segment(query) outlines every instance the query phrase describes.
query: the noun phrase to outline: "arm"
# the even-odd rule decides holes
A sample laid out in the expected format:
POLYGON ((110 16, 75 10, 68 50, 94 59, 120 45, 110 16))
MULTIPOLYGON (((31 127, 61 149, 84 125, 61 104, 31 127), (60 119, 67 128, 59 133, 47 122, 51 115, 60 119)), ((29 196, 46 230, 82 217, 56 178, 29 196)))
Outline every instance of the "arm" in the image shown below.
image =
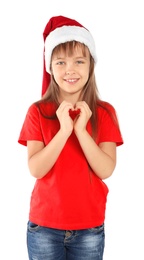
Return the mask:
POLYGON ((91 116, 91 111, 88 106, 85 102, 78 102, 77 104, 77 108, 79 108, 81 112, 79 116, 76 120, 74 124, 74 130, 82 149, 89 164, 92 169, 99 178, 104 179, 108 178, 113 172, 116 165, 116 144, 113 142, 104 142, 97 145, 93 139, 89 134, 86 129, 86 126, 88 121, 91 116))
POLYGON ((85 131, 77 133, 77 137, 81 146, 82 149, 89 164, 92 169, 96 174, 99 178, 104 179, 110 177, 114 170, 116 163, 116 144, 111 142, 104 142, 99 144, 99 146, 97 145, 87 131, 85 129, 85 131))
POLYGON ((32 176, 39 179, 45 176, 55 163, 57 159, 67 140, 66 134, 65 136, 61 130, 54 136, 54 137, 51 141, 47 146, 44 146, 43 142, 35 141, 27 141, 28 155, 28 165, 32 176))
POLYGON ((69 111, 72 107, 72 105, 66 102, 63 102, 59 107, 57 111, 57 116, 59 120, 60 124, 60 129, 50 142, 49 142, 45 147, 43 142, 37 141, 27 141, 28 155, 28 164, 31 175, 39 179, 43 177, 48 173, 55 163, 65 144, 71 133, 73 129, 73 124, 72 120, 69 115, 69 111))

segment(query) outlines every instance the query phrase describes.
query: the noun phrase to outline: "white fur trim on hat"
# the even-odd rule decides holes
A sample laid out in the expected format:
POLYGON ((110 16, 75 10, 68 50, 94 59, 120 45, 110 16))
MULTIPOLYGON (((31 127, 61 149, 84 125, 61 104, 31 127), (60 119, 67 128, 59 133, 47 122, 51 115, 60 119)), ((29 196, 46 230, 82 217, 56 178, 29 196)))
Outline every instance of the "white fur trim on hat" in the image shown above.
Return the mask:
POLYGON ((95 63, 97 59, 96 57, 95 44, 95 43, 93 38, 90 32, 86 29, 82 27, 76 26, 63 26, 57 28, 48 35, 45 41, 45 60, 46 70, 49 74, 50 73, 50 69, 51 55, 54 48, 58 45, 62 43, 64 43, 68 41, 72 41, 74 40, 80 42, 84 44, 88 47, 91 54, 94 59, 95 63))

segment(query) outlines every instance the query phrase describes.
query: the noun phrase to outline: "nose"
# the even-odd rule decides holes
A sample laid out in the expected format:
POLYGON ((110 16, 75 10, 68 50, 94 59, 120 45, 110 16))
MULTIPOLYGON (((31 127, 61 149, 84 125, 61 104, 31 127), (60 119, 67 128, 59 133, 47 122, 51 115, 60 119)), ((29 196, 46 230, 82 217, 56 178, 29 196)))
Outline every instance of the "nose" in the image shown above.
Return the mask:
POLYGON ((72 62, 68 62, 70 63, 67 63, 67 65, 65 69, 66 69, 65 72, 66 75, 71 75, 75 74, 74 65, 72 62))
POLYGON ((72 70, 68 70, 64 73, 67 75, 72 75, 76 73, 72 70))

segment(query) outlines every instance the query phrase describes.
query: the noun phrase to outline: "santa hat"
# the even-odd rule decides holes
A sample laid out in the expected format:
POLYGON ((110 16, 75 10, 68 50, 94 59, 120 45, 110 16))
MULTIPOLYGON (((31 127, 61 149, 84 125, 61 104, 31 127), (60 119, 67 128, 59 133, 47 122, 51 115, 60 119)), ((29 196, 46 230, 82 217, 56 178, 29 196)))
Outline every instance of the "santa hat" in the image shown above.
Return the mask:
POLYGON ((42 95, 44 95, 49 85, 51 76, 50 73, 50 67, 51 55, 54 48, 59 44, 74 40, 85 44, 88 47, 91 54, 94 59, 95 63, 96 61, 95 45, 94 40, 90 32, 83 26, 80 23, 73 19, 62 16, 55 16, 50 19, 45 28, 43 33, 44 43, 44 69, 43 74, 42 91, 42 95))

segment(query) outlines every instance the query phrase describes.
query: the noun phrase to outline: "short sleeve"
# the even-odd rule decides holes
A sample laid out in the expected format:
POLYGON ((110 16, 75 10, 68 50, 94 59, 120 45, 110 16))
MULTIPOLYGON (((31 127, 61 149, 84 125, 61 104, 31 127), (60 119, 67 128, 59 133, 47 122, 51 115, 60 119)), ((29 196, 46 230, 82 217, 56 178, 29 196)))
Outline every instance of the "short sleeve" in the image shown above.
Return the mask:
POLYGON ((19 143, 26 146, 28 140, 33 140, 42 141, 43 143, 43 138, 40 123, 40 116, 39 111, 36 105, 34 104, 32 104, 29 108, 26 115, 24 122, 22 126, 18 140, 18 144, 19 143))
POLYGON ((107 108, 109 109, 104 109, 100 108, 99 111, 99 124, 98 139, 98 143, 105 142, 115 142, 117 146, 119 146, 123 144, 123 138, 121 133, 119 124, 117 115, 115 110, 113 106, 111 105, 110 104, 107 108))

